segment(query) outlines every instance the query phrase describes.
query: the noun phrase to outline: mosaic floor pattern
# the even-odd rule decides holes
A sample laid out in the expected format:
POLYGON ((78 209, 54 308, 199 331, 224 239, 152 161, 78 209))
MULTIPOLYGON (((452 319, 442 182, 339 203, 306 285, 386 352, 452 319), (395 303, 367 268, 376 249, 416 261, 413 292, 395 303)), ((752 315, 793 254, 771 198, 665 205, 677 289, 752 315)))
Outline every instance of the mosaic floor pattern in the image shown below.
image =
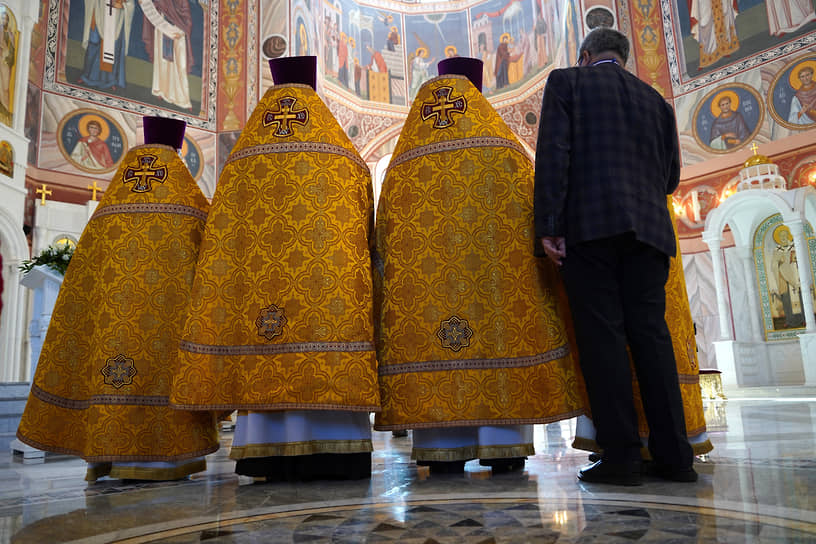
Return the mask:
POLYGON ((409 544, 464 544, 605 542, 610 544, 635 542, 652 543, 744 542, 756 539, 766 542, 813 542, 816 538, 816 525, 803 530, 790 527, 801 523, 765 516, 761 522, 752 515, 723 516, 714 509, 682 507, 633 501, 571 501, 565 504, 534 499, 493 499, 474 501, 445 500, 412 502, 396 508, 393 504, 373 504, 360 507, 330 507, 303 509, 207 523, 123 541, 128 543, 147 542, 173 543, 224 542, 244 543, 255 542, 284 543, 329 542, 343 544, 399 542, 409 544))
POLYGON ((411 437, 399 438, 375 431, 372 479, 344 482, 264 483, 236 475, 228 455, 231 433, 222 434, 222 449, 208 457, 208 470, 178 482, 127 482, 105 479, 91 485, 84 482, 85 465, 79 458, 50 455, 44 464, 30 465, 0 452, 0 543, 37 544, 57 542, 134 544, 152 542, 169 544, 214 543, 516 543, 812 543, 816 540, 816 398, 734 399, 722 404, 709 435, 716 449, 695 464, 701 480, 688 485, 648 479, 639 488, 580 483, 575 471, 587 462, 586 453, 569 447, 576 427, 573 420, 535 427, 536 452, 522 471, 496 475, 473 460, 462 475, 435 475, 410 460, 411 437))

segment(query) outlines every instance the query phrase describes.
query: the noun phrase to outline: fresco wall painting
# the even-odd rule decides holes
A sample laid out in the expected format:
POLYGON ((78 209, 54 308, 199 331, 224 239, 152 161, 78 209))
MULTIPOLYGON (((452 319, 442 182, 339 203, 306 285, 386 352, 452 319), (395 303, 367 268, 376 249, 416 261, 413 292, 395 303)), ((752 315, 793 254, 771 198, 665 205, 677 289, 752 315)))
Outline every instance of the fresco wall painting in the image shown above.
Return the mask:
POLYGON ((779 51, 779 46, 792 43, 796 47, 796 40, 816 30, 816 6, 812 0, 744 0, 723 1, 709 0, 672 0, 668 12, 674 12, 674 35, 679 40, 674 47, 678 57, 677 72, 678 79, 684 81, 717 71, 729 65, 740 71, 749 67, 741 62, 762 52, 766 60, 788 52, 779 51))
MULTIPOLYGON (((752 140, 762 143, 784 138, 816 127, 816 49, 813 44, 816 33, 816 0, 740 0, 717 2, 709 0, 661 0, 662 9, 673 16, 663 18, 663 33, 680 136, 683 165, 687 166, 738 150, 752 140), (724 86, 742 85, 743 91, 733 89, 731 108, 728 112, 735 137, 725 135, 719 140, 709 132, 727 124, 712 112, 720 106, 711 102, 724 86), (767 107, 768 115, 763 119, 762 113, 767 107)), ((636 28, 633 34, 637 35, 644 28, 636 28)))
MULTIPOLYGON (((781 222, 781 215, 775 214, 762 222, 755 232, 753 253, 757 276, 760 303, 762 310, 762 321, 766 340, 793 340, 805 327, 805 318, 803 311, 802 296, 814 297, 813 293, 801 293, 800 284, 797 257, 790 229, 781 222)), ((805 222, 804 229, 809 256, 804 257, 810 260, 812 271, 816 262, 816 239, 809 223, 805 222)))
POLYGON ((757 134, 762 125, 763 117, 762 99, 754 88, 740 83, 732 83, 720 86, 708 92, 699 102, 693 117, 694 122, 693 129, 694 138, 700 146, 713 153, 728 153, 746 146, 757 134))
POLYGON ((215 130, 215 92, 217 81, 217 59, 219 28, 219 2, 204 0, 75 0, 71 1, 49 0, 48 36, 45 57, 44 90, 141 114, 164 115, 170 112, 180 115, 192 126, 215 130))
POLYGON ((322 2, 321 26, 323 51, 321 56, 323 72, 327 80, 365 100, 387 104, 406 105, 406 68, 405 41, 402 16, 398 13, 356 4, 355 2, 335 0, 322 2))
MULTIPOLYGON (((223 121, 231 111, 239 126, 243 124, 247 91, 243 83, 246 52, 241 46, 245 39, 239 30, 245 26, 246 0, 231 0, 223 10, 234 18, 220 34, 219 2, 198 0, 46 0, 41 11, 43 28, 47 30, 42 87, 30 84, 26 126, 31 143, 28 162, 40 168, 108 180, 127 149, 141 142, 141 117, 146 114, 185 119, 188 125, 182 156, 206 195, 211 196, 215 186, 216 140, 216 102, 225 109, 218 113, 223 121), (224 86, 219 88, 219 37, 222 50, 230 50, 234 55, 223 62, 223 82, 229 75, 240 80, 231 98, 223 97, 216 101, 216 92, 224 92, 224 86), (232 31, 229 40, 223 35, 232 31)), ((84 187, 85 180, 65 181, 84 187)))
POLYGON ((246 119, 244 115, 246 110, 244 106, 246 65, 246 21, 244 11, 244 3, 240 0, 235 0, 226 4, 221 16, 220 26, 223 30, 219 42, 220 74, 221 78, 218 90, 218 129, 223 130, 235 130, 241 128, 246 119))
POLYGON ((791 61, 778 71, 770 86, 768 93, 768 106, 771 114, 776 122, 787 128, 795 130, 806 130, 816 126, 816 76, 816 54, 806 54, 791 61))
POLYGON ((4 4, 0 4, 0 122, 11 127, 13 117, 15 89, 18 87, 15 76, 18 54, 19 31, 16 19, 12 11, 4 4))
MULTIPOLYGON (((518 0, 490 0, 470 8, 471 36, 475 56, 484 61, 483 90, 487 96, 512 90, 521 86, 531 77, 552 63, 563 35, 562 22, 562 4, 552 0, 538 0, 534 2, 522 2, 518 0)), ((575 25, 575 19, 570 24, 575 25)))
POLYGON ((99 110, 85 109, 79 109, 68 114, 61 120, 56 133, 59 150, 70 164, 82 171, 93 174, 103 174, 114 170, 127 150, 128 146, 128 141, 121 126, 109 116, 99 110))
MULTIPOLYGON (((468 15, 466 11, 441 13, 429 13, 422 15, 411 15, 405 17, 408 34, 405 41, 408 53, 408 75, 409 97, 411 101, 424 82, 437 75, 436 63, 445 58, 457 56, 470 56, 470 45, 467 33, 461 30, 468 27, 468 15)), ((505 37, 505 51, 509 47, 510 34, 505 37)))
MULTIPOLYGON (((563 64, 576 57, 580 15, 572 7, 572 2, 560 0, 485 0, 458 11, 453 9, 422 12, 423 6, 401 13, 348 0, 323 0, 320 5, 318 29, 322 51, 319 57, 321 71, 328 83, 363 100, 386 105, 408 106, 422 83, 437 75, 436 64, 442 59, 454 56, 476 56, 484 61, 483 91, 488 97, 521 89, 556 62, 563 64)), ((315 6, 304 0, 291 0, 293 8, 289 45, 295 48, 307 46, 310 38, 310 19, 297 13, 311 13, 305 8, 298 10, 300 4, 315 6)), ((263 43, 271 57, 273 40, 263 43)))

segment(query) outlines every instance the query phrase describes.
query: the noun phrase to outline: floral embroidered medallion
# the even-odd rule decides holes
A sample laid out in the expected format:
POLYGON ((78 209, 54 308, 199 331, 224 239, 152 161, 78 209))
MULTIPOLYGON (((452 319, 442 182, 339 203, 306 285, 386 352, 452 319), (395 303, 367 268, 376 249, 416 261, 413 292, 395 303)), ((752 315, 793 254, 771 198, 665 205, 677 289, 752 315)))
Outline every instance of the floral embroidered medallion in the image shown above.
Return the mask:
POLYGON ((473 331, 469 326, 467 321, 456 316, 452 316, 447 320, 441 322, 441 326, 436 335, 441 341, 443 347, 450 349, 455 352, 459 351, 463 348, 469 346, 469 340, 473 335, 473 331))
POLYGON ((287 96, 278 100, 278 111, 266 110, 263 116, 263 127, 273 126, 274 130, 273 135, 277 137, 286 137, 291 136, 294 132, 292 125, 297 124, 302 126, 306 125, 309 119, 309 111, 305 108, 295 110, 296 98, 287 96))
POLYGON ((445 86, 434 90, 433 94, 436 98, 436 102, 423 102, 421 110, 421 115, 423 120, 434 119, 433 124, 433 128, 442 129, 453 126, 455 123, 452 117, 452 113, 464 114, 467 108, 467 103, 464 96, 452 97, 453 87, 445 86))
POLYGON ((143 155, 138 157, 137 161, 134 165, 130 165, 125 168, 123 179, 124 184, 135 183, 131 190, 132 192, 141 193, 151 192, 153 182, 164 183, 168 175, 168 171, 167 166, 158 162, 158 158, 153 155, 143 155))
POLYGON ((106 360, 106 365, 100 370, 105 378, 104 383, 113 386, 117 389, 125 385, 129 385, 133 383, 133 377, 137 372, 135 368, 133 359, 127 357, 121 354, 106 360))
POLYGON ((284 326, 288 319, 285 317, 283 308, 279 308, 273 304, 266 308, 262 308, 258 316, 254 322, 258 328, 258 335, 264 337, 268 340, 272 340, 276 336, 280 335, 284 326))

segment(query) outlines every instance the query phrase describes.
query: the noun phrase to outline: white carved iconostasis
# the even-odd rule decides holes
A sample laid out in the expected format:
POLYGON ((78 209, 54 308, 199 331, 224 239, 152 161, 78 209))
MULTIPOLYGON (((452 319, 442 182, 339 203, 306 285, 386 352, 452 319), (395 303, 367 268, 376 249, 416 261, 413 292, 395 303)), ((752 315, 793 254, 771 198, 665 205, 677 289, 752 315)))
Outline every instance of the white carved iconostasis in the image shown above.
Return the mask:
MULTIPOLYGON (((716 260, 703 238, 707 218, 719 206, 728 206, 734 195, 752 202, 764 213, 760 242, 770 244, 782 211, 765 203, 758 193, 747 198, 736 191, 744 163, 753 156, 750 147, 755 144, 776 166, 788 192, 816 184, 816 82, 812 76, 816 67, 816 6, 813 2, 781 1, 719 3, 702 0, 661 0, 661 10, 672 17, 663 19, 663 36, 666 46, 667 82, 670 86, 678 122, 683 168, 680 188, 673 195, 692 315, 697 326, 698 355, 701 368, 719 368, 726 375, 722 380, 746 386, 807 383, 804 371, 816 365, 816 358, 803 362, 797 341, 800 330, 792 327, 782 334, 776 328, 784 324, 779 296, 768 295, 778 285, 767 270, 753 263, 751 277, 765 284, 743 281, 750 258, 748 245, 747 233, 739 243, 731 223, 725 223, 719 250, 724 257, 722 273, 728 276, 726 306, 718 302, 716 260), (749 378, 744 369, 732 369, 720 353, 724 342, 747 341, 748 330, 752 341, 767 342, 773 355, 787 345, 790 353, 778 355, 791 363, 787 371, 783 363, 749 378), (734 327, 726 335, 723 319, 734 327), (714 30, 715 20, 723 26, 719 33, 714 30)), ((761 221, 752 224, 751 237, 758 231, 761 221)))
POLYGON ((702 240, 710 247, 719 321, 719 339, 714 344, 724 387, 736 387, 794 385, 816 385, 816 365, 812 364, 816 355, 816 316, 814 312, 814 271, 816 267, 816 240, 812 226, 816 220, 816 188, 808 186, 788 190, 777 166, 764 156, 756 154, 745 163, 735 192, 708 215, 702 240), (733 240, 733 247, 722 248, 726 228, 733 240))

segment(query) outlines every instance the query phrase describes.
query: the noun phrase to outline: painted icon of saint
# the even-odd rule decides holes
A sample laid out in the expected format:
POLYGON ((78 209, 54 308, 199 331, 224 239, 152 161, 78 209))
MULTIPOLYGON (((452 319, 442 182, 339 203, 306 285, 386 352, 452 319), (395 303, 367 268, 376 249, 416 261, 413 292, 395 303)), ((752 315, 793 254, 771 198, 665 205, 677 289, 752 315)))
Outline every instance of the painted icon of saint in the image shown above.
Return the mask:
POLYGON ((711 128, 709 144, 712 148, 722 150, 734 148, 746 140, 750 133, 747 123, 739 110, 740 99, 736 92, 729 90, 725 90, 714 97, 711 103, 711 111, 715 118, 711 128))
POLYGON ((787 119, 789 123, 796 125, 809 125, 816 122, 816 81, 814 81, 814 74, 816 71, 816 60, 806 60, 795 66, 792 70, 789 78, 791 86, 795 91, 787 119))

